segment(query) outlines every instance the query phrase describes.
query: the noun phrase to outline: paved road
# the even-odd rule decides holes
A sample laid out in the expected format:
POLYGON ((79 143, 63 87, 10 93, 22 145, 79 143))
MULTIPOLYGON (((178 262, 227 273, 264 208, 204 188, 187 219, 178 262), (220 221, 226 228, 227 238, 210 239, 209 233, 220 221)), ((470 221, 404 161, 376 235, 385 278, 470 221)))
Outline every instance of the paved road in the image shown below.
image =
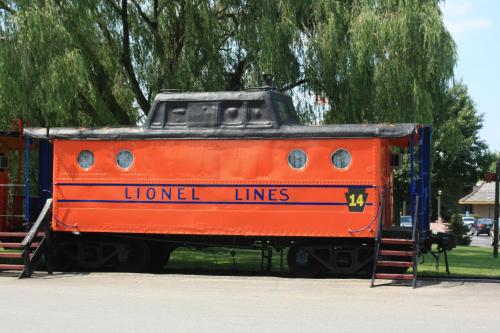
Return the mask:
POLYGON ((500 326, 500 312, 500 284, 452 283, 427 284, 415 290, 405 286, 381 286, 370 289, 367 280, 342 280, 324 279, 312 280, 269 277, 246 277, 93 273, 86 275, 58 275, 21 280, 11 277, 0 277, 0 321, 2 332, 26 331, 49 332, 243 332, 393 332, 496 332, 500 326), (483 309, 488 315, 484 317, 471 316, 471 309, 483 309))
POLYGON ((472 237, 472 241, 470 245, 472 246, 487 247, 491 247, 491 237, 488 235, 479 235, 477 236, 473 235, 472 237))

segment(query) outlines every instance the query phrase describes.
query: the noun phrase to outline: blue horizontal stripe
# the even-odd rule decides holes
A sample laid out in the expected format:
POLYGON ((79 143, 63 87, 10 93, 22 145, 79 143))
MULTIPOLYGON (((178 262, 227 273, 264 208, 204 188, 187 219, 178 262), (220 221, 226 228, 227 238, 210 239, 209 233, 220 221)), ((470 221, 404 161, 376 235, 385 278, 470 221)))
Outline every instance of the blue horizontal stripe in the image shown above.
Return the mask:
MULTIPOLYGON (((320 206, 347 206, 347 202, 276 202, 272 201, 264 202, 233 201, 147 201, 119 200, 86 200, 62 199, 57 202, 64 203, 125 203, 130 204, 134 203, 145 204, 225 204, 232 205, 230 204, 259 205, 297 205, 320 206)), ((371 206, 373 203, 366 203, 366 206, 371 206)))
POLYGON ((123 183, 56 183, 55 186, 66 186, 97 187, 102 186, 102 187, 125 186, 150 187, 161 187, 159 186, 168 187, 225 187, 229 188, 240 187, 276 187, 299 188, 367 188, 376 187, 373 185, 355 185, 351 184, 341 185, 330 185, 308 184, 145 184, 123 183))

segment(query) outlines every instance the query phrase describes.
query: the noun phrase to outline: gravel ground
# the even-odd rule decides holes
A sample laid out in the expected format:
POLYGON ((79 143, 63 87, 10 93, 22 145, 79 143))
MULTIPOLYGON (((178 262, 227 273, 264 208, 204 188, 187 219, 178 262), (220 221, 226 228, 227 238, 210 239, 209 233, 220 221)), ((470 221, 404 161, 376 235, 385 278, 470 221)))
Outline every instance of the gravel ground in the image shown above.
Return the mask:
POLYGON ((233 332, 359 332, 364 329, 373 332, 392 332, 399 329, 408 332, 495 332, 500 326, 500 284, 492 283, 426 282, 415 290, 407 286, 384 285, 382 281, 377 288, 369 288, 369 280, 303 279, 290 279, 275 277, 172 275, 94 273, 90 274, 40 275, 34 278, 22 280, 6 276, 0 277, 0 320, 3 332, 33 331, 46 332, 233 332), (477 309, 482 309, 483 316, 477 316, 477 309))

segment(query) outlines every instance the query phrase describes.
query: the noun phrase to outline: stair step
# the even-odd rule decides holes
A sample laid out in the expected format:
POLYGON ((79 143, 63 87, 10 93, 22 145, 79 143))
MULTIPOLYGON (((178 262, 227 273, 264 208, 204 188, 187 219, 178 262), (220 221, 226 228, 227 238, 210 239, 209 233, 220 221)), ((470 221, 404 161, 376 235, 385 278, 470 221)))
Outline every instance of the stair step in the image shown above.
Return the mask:
POLYGON ((382 237, 385 238, 392 238, 411 239, 412 237, 412 233, 411 229, 409 230, 393 229, 383 229, 382 232, 382 237))
MULTIPOLYGON (((0 238, 3 237, 20 237, 24 238, 28 233, 29 232, 0 232, 0 238)), ((43 237, 45 234, 43 232, 39 232, 37 235, 37 237, 43 237)))
MULTIPOLYGON (((21 243, 16 243, 0 242, 0 248, 21 248, 21 243)), ((36 248, 38 247, 40 243, 35 242, 31 244, 31 248, 36 248)))
POLYGON ((374 275, 376 279, 381 279, 400 280, 411 280, 413 279, 413 275, 411 274, 396 274, 382 273, 378 273, 374 275))
POLYGON ((413 251, 406 251, 388 250, 380 250, 379 253, 383 256, 413 256, 413 251))
POLYGON ((377 266, 390 267, 411 267, 413 266, 413 262, 395 261, 378 261, 377 264, 377 266))
POLYGON ((409 239, 388 238, 382 238, 381 241, 381 243, 386 244, 392 244, 407 245, 411 245, 413 244, 413 240, 409 239))
POLYGON ((24 270, 24 265, 14 264, 0 264, 0 270, 17 270, 21 271, 24 270))
POLYGON ((22 253, 0 253, 0 258, 22 258, 22 253))
MULTIPOLYGON (((20 252, 0 252, 0 258, 14 258, 21 259, 22 257, 22 253, 20 252)), ((34 256, 31 253, 29 254, 30 258, 34 256)))

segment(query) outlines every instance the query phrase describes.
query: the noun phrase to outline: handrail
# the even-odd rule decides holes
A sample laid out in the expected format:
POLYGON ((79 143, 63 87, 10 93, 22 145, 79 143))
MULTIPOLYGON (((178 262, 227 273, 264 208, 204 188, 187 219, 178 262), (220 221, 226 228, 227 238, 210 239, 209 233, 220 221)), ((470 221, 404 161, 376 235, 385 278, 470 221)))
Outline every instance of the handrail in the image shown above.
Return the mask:
POLYGON ((385 190, 382 196, 379 201, 379 207, 378 212, 379 216, 379 220, 376 238, 375 244, 374 255, 374 264, 372 273, 371 286, 372 287, 374 287, 375 279, 377 264, 379 253, 380 244, 382 236, 382 231, 385 212, 385 190))
POLYGON ((29 150, 30 142, 30 138, 28 135, 25 139, 26 146, 25 157, 25 188, 24 186, 25 194, 25 219, 26 225, 29 225, 30 221, 30 167, 29 150))
MULTIPOLYGON (((364 231, 371 227, 372 227, 372 226, 378 218, 380 211, 380 207, 381 207, 380 203, 382 199, 381 200, 380 190, 380 186, 378 186, 372 187, 377 190, 377 194, 379 205, 377 206, 377 210, 375 216, 369 224, 359 229, 348 229, 348 232, 351 233, 359 233, 364 231)), ((373 232, 373 228, 371 229, 373 232)))
POLYGON ((415 217, 412 226, 412 231, 413 249, 414 253, 413 254, 413 288, 416 288, 417 280, 418 261, 419 253, 419 233, 417 232, 418 228, 419 221, 418 217, 419 197, 418 194, 415 198, 415 217))
POLYGON ((42 223, 50 208, 52 204, 52 198, 48 198, 50 199, 47 199, 43 208, 40 214, 37 219, 33 225, 30 229, 28 233, 23 240, 20 247, 25 248, 31 246, 32 243, 42 225, 42 223))
MULTIPOLYGON (((50 226, 47 222, 44 223, 46 217, 52 205, 52 198, 47 199, 43 208, 37 219, 21 243, 22 255, 24 269, 18 278, 30 277, 37 266, 39 260, 45 251, 45 247, 50 247, 48 243, 50 240, 50 226), (31 246, 34 240, 39 234, 42 227, 44 230, 43 237, 32 256, 30 254, 31 246)), ((51 266, 49 261, 47 264, 49 274, 51 274, 51 266)))

